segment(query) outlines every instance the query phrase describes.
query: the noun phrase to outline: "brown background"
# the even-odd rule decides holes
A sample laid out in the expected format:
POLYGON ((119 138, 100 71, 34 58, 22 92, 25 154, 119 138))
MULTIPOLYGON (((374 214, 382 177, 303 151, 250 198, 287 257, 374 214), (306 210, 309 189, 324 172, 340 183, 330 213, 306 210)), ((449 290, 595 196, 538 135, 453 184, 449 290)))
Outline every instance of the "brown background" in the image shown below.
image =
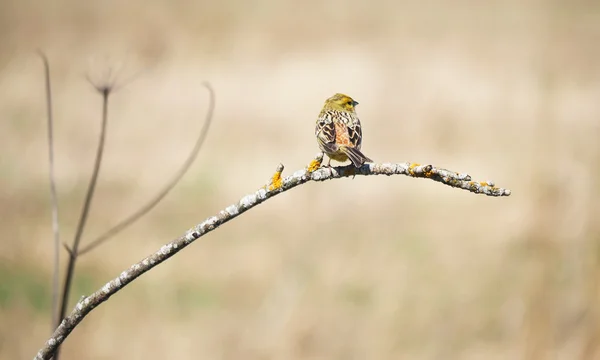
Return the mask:
POLYGON ((514 192, 510 198, 487 198, 426 181, 400 177, 360 177, 307 185, 278 196, 204 238, 138 280, 89 315, 65 343, 63 359, 599 359, 600 227, 594 222, 599 218, 600 4, 596 1, 240 1, 2 1, 0 12, 0 358, 31 358, 49 335, 52 242, 47 173, 47 148, 41 63, 34 50, 45 49, 51 62, 55 102, 57 171, 62 239, 71 242, 92 165, 100 119, 100 97, 85 80, 86 74, 100 82, 108 68, 118 71, 117 83, 135 77, 111 97, 106 155, 84 242, 88 242, 134 210, 166 183, 192 146, 207 107, 207 97, 200 81, 209 80, 218 94, 214 126, 196 163, 176 189, 148 216, 110 242, 80 260, 72 300, 93 291, 172 238, 265 183, 280 161, 288 174, 303 167, 318 150, 313 134, 314 122, 324 100, 335 92, 345 92, 360 102, 358 112, 364 127, 363 152, 377 161, 430 163, 470 174, 478 180, 491 179, 514 192))

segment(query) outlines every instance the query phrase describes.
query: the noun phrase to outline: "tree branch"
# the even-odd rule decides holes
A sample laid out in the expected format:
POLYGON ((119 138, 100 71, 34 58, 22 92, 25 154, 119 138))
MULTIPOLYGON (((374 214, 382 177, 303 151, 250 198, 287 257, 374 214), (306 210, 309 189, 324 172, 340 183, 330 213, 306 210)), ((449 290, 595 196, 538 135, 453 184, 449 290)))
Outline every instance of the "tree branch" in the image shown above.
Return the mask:
MULTIPOLYGON (((78 255, 78 249, 83 233, 91 206, 100 169, 104 148, 106 129, 108 118, 108 99, 112 89, 112 85, 107 85, 95 86, 97 91, 102 94, 102 120, 98 146, 93 171, 88 188, 82 211, 72 246, 69 250, 70 254, 64 281, 60 310, 58 319, 62 322, 65 316, 69 300, 69 296, 76 263, 78 255)), ((55 360, 59 359, 60 349, 56 349, 55 360)))
POLYGON ((449 186, 488 196, 507 196, 511 195, 511 190, 495 187, 492 181, 484 182, 471 181, 471 177, 466 174, 462 174, 428 165, 422 165, 407 163, 368 163, 357 169, 351 165, 339 167, 320 167, 323 159, 323 154, 318 154, 316 158, 304 169, 297 171, 288 177, 282 178, 283 165, 279 165, 269 184, 242 198, 238 202, 227 207, 214 216, 210 217, 203 222, 190 229, 182 236, 164 245, 160 249, 124 271, 117 277, 107 283, 100 289, 89 296, 82 298, 71 312, 61 323, 52 336, 39 351, 35 360, 50 359, 57 348, 83 319, 94 309, 141 275, 170 258, 194 241, 234 218, 274 196, 311 181, 322 181, 360 175, 368 176, 377 175, 403 175, 420 178, 425 178, 440 182, 449 186))
POLYGON ((54 169, 54 148, 53 125, 52 95, 49 62, 46 55, 40 50, 37 51, 42 60, 44 67, 45 89, 47 112, 48 144, 48 151, 49 177, 51 201, 52 224, 54 239, 54 258, 52 290, 52 329, 56 328, 60 319, 59 316, 58 299, 59 287, 60 242, 58 201, 57 196, 54 169))

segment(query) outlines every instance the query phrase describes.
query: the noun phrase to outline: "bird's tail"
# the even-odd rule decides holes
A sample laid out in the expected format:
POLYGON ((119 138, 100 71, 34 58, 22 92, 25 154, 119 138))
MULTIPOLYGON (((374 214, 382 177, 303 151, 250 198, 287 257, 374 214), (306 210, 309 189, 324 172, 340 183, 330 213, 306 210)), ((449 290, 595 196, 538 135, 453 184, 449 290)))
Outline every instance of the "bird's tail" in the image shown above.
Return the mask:
POLYGON ((366 162, 374 162, 370 158, 366 157, 361 151, 353 147, 341 146, 340 149, 346 154, 353 164, 357 168, 361 166, 366 162))

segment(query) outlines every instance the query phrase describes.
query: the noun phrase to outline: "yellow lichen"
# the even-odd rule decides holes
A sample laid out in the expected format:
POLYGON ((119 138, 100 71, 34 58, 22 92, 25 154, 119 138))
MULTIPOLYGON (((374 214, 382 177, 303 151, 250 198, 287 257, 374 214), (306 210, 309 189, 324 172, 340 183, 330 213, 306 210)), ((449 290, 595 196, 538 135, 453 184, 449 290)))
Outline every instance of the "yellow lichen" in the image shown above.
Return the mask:
POLYGON ((421 165, 417 163, 411 163, 409 166, 408 171, 410 175, 414 176, 416 175, 413 170, 416 167, 421 165))
POLYGON ((315 171, 321 166, 322 160, 321 161, 317 159, 313 159, 309 164, 307 168, 308 172, 311 173, 315 171))
POLYGON ((272 191, 278 189, 282 186, 282 183, 281 172, 277 171, 272 177, 271 181, 271 185, 269 187, 269 191, 272 191))
POLYGON ((488 186, 488 183, 486 182, 480 182, 480 185, 484 187, 488 186))

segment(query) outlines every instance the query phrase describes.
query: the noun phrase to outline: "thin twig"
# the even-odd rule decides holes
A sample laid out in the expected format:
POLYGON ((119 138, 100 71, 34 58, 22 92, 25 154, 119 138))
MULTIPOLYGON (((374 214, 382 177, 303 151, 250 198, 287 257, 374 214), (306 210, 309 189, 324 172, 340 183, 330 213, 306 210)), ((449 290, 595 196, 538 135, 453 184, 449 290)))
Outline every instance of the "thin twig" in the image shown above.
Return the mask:
POLYGON ((209 92, 209 107, 206 114, 204 123, 201 129, 200 134, 191 152, 186 160, 174 177, 153 199, 143 206, 137 211, 90 243, 82 248, 77 255, 82 255, 92 250, 132 224, 143 216, 159 203, 177 184, 186 173, 196 158, 205 140, 208 133, 214 112, 215 100, 214 92, 209 83, 203 83, 209 92))
MULTIPOLYGON (((95 88, 102 94, 103 101, 102 110, 102 120, 99 140, 94 167, 78 225, 71 250, 64 282, 59 319, 62 321, 66 314, 66 310, 68 303, 72 280, 74 275, 75 266, 77 258, 78 249, 88 216, 94 194, 103 155, 108 114, 108 99, 112 89, 112 86, 99 86, 95 88)), ((58 360, 60 348, 57 348, 54 359, 58 360)))
POLYGON ((50 73, 49 62, 46 55, 40 50, 37 51, 43 62, 45 79, 45 89, 47 112, 48 144, 48 151, 49 177, 51 200, 52 224, 54 239, 54 258, 52 288, 52 330, 56 329, 59 321, 58 304, 59 282, 60 246, 59 216, 57 195, 54 168, 54 153, 53 120, 52 97, 50 73))
POLYGON ((81 321, 94 309, 141 275, 170 258, 194 241, 272 197, 311 181, 322 181, 360 175, 368 176, 377 175, 404 175, 412 177, 425 178, 439 182, 449 186, 488 196, 510 196, 510 190, 495 187, 491 181, 485 182, 473 182, 468 174, 462 174, 428 165, 422 165, 407 163, 384 163, 378 164, 372 163, 366 164, 356 170, 352 165, 340 167, 320 167, 324 154, 319 154, 305 169, 294 172, 291 176, 282 178, 283 165, 279 165, 269 184, 248 195, 201 223, 190 229, 182 236, 164 245, 160 249, 124 271, 117 277, 89 296, 82 298, 76 305, 68 317, 63 320, 52 336, 39 351, 35 358, 36 360, 49 359, 58 347, 81 321))

